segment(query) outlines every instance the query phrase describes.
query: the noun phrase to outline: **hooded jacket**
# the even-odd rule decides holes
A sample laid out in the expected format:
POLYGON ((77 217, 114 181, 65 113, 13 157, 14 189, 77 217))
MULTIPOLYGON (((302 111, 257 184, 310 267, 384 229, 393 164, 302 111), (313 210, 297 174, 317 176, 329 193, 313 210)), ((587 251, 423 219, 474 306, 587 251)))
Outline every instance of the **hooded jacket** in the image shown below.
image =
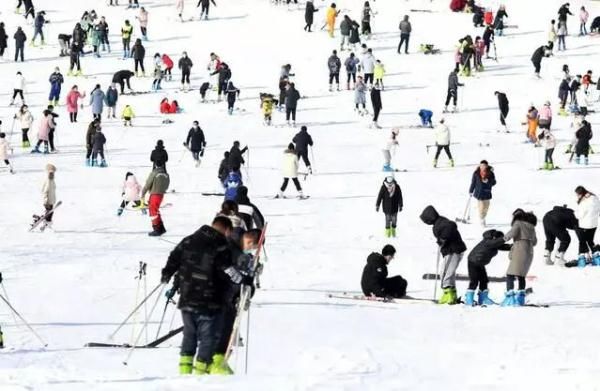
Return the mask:
POLYGON ((483 201, 488 200, 492 198, 492 187, 496 185, 496 181, 492 166, 488 166, 486 176, 485 178, 482 178, 479 166, 472 175, 472 179, 469 191, 475 199, 483 201))
POLYGON ((458 230, 456 223, 442 216, 440 216, 433 206, 427 206, 421 214, 420 218, 426 225, 432 225, 432 231, 440 248, 441 254, 444 256, 451 254, 461 254, 467 249, 458 230))
POLYGON ((365 296, 369 297, 373 295, 377 297, 386 297, 385 285, 385 281, 388 275, 387 263, 383 255, 373 252, 368 256, 366 265, 363 270, 361 281, 361 287, 365 296))
POLYGON ((383 204, 383 212, 386 214, 396 214, 403 209, 403 202, 402 193, 400 187, 396 181, 394 181, 390 184, 384 181, 380 189, 376 202, 376 210, 383 204), (393 189, 391 193, 389 189, 393 189))
POLYGON ((248 189, 244 186, 240 186, 238 189, 237 194, 234 201, 238 204, 238 213, 240 217, 244 220, 245 224, 248 229, 254 228, 261 229, 264 227, 264 218, 262 214, 258 208, 252 203, 248 197, 248 189))
POLYGON ((483 240, 478 243, 468 255, 468 262, 476 265, 483 266, 488 265, 491 261, 498 253, 498 251, 509 251, 511 246, 505 243, 502 232, 495 230, 488 230, 483 233, 483 240))
POLYGON ((592 229, 598 227, 598 223, 600 212, 600 202, 597 196, 592 194, 588 194, 581 199, 577 205, 575 215, 578 219, 579 227, 585 229, 592 229))
POLYGON ((200 152, 206 145, 205 137, 202 129, 198 126, 193 126, 189 131, 186 140, 185 144, 189 146, 190 150, 194 152, 200 152))
POLYGON ((308 146, 313 146, 313 141, 311 136, 306 130, 302 130, 293 137, 292 141, 295 145, 295 151, 299 154, 308 152, 308 146))
POLYGON ((507 275, 512 275, 525 277, 530 269, 533 260, 534 248, 537 243, 535 228, 536 219, 534 215, 530 213, 522 212, 514 216, 510 231, 505 234, 504 239, 506 241, 513 240, 513 244, 509 255, 510 263, 507 271, 507 275))
POLYGON ((546 213, 543 218, 543 223, 544 229, 553 232, 561 231, 569 229, 573 230, 578 227, 578 221, 573 210, 569 208, 562 206, 555 206, 552 210, 546 213))

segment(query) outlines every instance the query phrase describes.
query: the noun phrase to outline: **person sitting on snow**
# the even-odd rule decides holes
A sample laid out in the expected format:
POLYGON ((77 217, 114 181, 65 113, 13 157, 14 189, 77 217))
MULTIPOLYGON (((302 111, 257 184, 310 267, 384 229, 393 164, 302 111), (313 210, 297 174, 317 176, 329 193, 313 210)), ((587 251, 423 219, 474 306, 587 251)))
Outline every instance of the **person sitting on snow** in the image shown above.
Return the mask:
POLYGON ((369 255, 367 259, 367 263, 364 268, 361 280, 361 287, 365 296, 370 297, 393 298, 400 298, 406 295, 407 281, 399 275, 394 277, 388 278, 388 273, 387 266, 394 257, 396 252, 395 248, 388 244, 383 247, 381 254, 374 252, 369 255))

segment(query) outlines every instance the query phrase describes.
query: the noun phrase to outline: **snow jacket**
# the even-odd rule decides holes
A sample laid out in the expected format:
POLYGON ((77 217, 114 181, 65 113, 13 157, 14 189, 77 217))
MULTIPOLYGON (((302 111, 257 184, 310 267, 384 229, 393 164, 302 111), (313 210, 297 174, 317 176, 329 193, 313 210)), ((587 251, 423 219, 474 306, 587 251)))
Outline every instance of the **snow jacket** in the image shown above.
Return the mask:
POLYGON ((129 202, 139 201, 140 199, 141 186, 138 182, 136 178, 133 174, 129 174, 123 184, 123 188, 122 192, 123 196, 123 200, 129 202))
POLYGON ((98 128, 95 133, 93 137, 92 145, 92 149, 96 151, 100 151, 104 149, 104 146, 106 142, 106 138, 100 129, 98 128))
POLYGON ((106 97, 104 92, 99 88, 97 88, 91 93, 90 98, 90 103, 89 103, 92 107, 92 113, 96 115, 98 115, 102 114, 104 105, 105 97, 106 97))
POLYGON ((184 72, 190 72, 192 67, 193 67, 193 63, 189 57, 185 56, 185 57, 180 58, 178 62, 178 68, 184 72))
POLYGON ((443 146, 451 145, 450 144, 450 130, 448 126, 442 123, 439 123, 435 128, 434 133, 435 131, 435 141, 436 145, 443 146))
POLYGON ((25 87, 26 83, 25 78, 21 75, 15 75, 13 86, 14 89, 19 90, 25 91, 25 87))
POLYGON ((545 105, 538 111, 539 117, 539 125, 544 126, 550 126, 552 121, 552 111, 550 107, 545 105))
POLYGON ((93 148, 93 143, 94 137, 96 133, 97 127, 98 125, 94 122, 93 122, 89 124, 86 134, 86 148, 90 150, 93 148))
POLYGON ((286 92, 285 97, 285 104, 286 108, 293 109, 297 108, 297 103, 300 98, 301 98, 299 93, 294 87, 290 87, 286 92))
POLYGON ((440 248, 441 253, 444 257, 450 254, 462 254, 467 249, 458 230, 456 223, 438 214, 434 207, 430 205, 425 208, 419 218, 427 225, 432 225, 432 231, 440 248))
POLYGON ((593 135, 592 131, 591 126, 588 122, 584 120, 581 127, 577 130, 575 135, 577 139, 577 142, 575 146, 575 152, 578 156, 583 155, 587 155, 590 147, 590 140, 592 139, 593 135))
POLYGON ((552 210, 546 213, 543 218, 543 226, 545 231, 549 231, 556 234, 557 232, 564 231, 568 229, 575 230, 578 226, 578 221, 575 215, 574 209, 567 208, 563 206, 555 206, 552 210))
POLYGON ((349 36, 350 34, 351 27, 352 21, 348 16, 345 16, 340 24, 340 34, 343 36, 349 36))
POLYGON ((118 99, 118 93, 117 89, 110 86, 107 90, 105 97, 105 102, 108 107, 115 107, 117 103, 118 99))
POLYGON ((16 115, 19 120, 21 125, 21 129, 30 129, 34 120, 32 115, 30 111, 28 109, 24 112, 19 111, 16 115))
POLYGON ((339 73, 341 68, 341 62, 338 56, 336 55, 331 55, 328 60, 327 64, 330 74, 332 74, 339 73))
POLYGON ((305 153, 308 152, 308 147, 313 145, 313 140, 310 134, 306 130, 302 130, 293 137, 292 141, 295 145, 295 150, 297 154, 305 153))
POLYGON ((305 20, 306 24, 311 25, 312 25, 314 20, 314 16, 313 14, 319 10, 317 8, 316 10, 312 1, 308 1, 306 2, 305 15, 305 20))
POLYGON ((24 45, 27 39, 27 38, 21 27, 18 27, 16 33, 14 34, 15 46, 17 48, 24 48, 24 45))
POLYGON ((600 213, 600 202, 597 196, 589 193, 583 197, 578 203, 575 211, 575 215, 578 220, 578 227, 585 229, 592 229, 598 227, 598 221, 600 213))
POLYGON ((396 181, 394 181, 389 185, 385 180, 380 189, 376 202, 376 207, 377 211, 382 205, 384 214, 396 214, 400 211, 402 211, 403 205, 403 200, 402 193, 400 187, 396 181))
POLYGON ((238 205, 238 213, 243 220, 244 220, 245 224, 248 229, 254 228, 261 229, 264 227, 264 218, 261 212, 255 205, 251 203, 248 197, 248 189, 244 186, 239 186, 235 200, 238 205))
POLYGON ((367 74, 371 74, 374 73, 374 69, 376 60, 372 53, 366 53, 362 58, 360 63, 363 73, 367 74))
POLYGON ((366 104, 366 95, 367 87, 364 81, 358 81, 358 79, 355 85, 355 104, 363 105, 366 104))
POLYGON ((0 49, 4 49, 7 48, 7 44, 8 36, 6 33, 5 26, 4 28, 4 23, 0 23, 0 49))
POLYGON ((142 27, 146 28, 148 24, 148 12, 144 10, 140 9, 140 10, 139 14, 137 18, 139 21, 140 27, 142 27))
POLYGON ((502 110, 508 111, 509 109, 509 102, 505 93, 498 92, 497 96, 499 107, 499 108, 502 112, 502 110))
POLYGON ((170 182, 169 175, 164 167, 155 167, 152 171, 148 177, 144 187, 143 187, 141 195, 142 199, 148 192, 151 194, 164 194, 167 192, 170 182))
POLYGON ((298 177, 298 158, 294 150, 286 149, 284 153, 282 168, 282 174, 284 178, 288 178, 292 179, 298 177))
POLYGON ((514 240, 509 255, 510 262, 506 274, 524 277, 527 276, 533 260, 534 252, 534 248, 537 243, 537 239, 535 229, 535 218, 532 214, 523 212, 514 216, 511 226, 511 230, 504 235, 504 241, 514 240))
POLYGON ((448 80, 448 90, 452 90, 457 91, 459 86, 463 86, 463 84, 458 82, 458 77, 456 72, 453 71, 449 73, 448 80))
POLYGON ((345 67, 347 73, 356 73, 357 71, 357 67, 360 62, 357 57, 348 57, 345 61, 344 63, 345 67))
POLYGON ((134 112, 131 106, 125 106, 122 113, 122 118, 134 118, 135 116, 134 112))
POLYGON ((150 160, 153 164, 154 168, 159 167, 164 167, 166 163, 167 161, 168 163, 168 154, 164 147, 162 146, 157 145, 153 151, 151 153, 150 160))
POLYGON ((233 145, 229 152, 229 166, 231 170, 237 171, 240 169, 241 165, 245 164, 245 161, 243 157, 243 154, 247 151, 247 147, 244 148, 240 150, 240 149, 233 145))
POLYGON ((57 203, 56 194, 56 188, 55 179, 47 178, 43 185, 41 190, 43 202, 44 206, 53 206, 57 203))
POLYGON ((231 200, 232 201, 236 199, 239 187, 243 185, 243 182, 239 171, 230 171, 227 176, 224 182, 225 192, 225 201, 231 200))
POLYGON ((493 167, 488 166, 487 170, 482 174, 479 166, 472 175, 472 179, 469 191, 475 199, 480 200, 488 200, 492 198, 492 187, 496 185, 495 175, 493 171, 493 167))
POLYGON ((75 90, 71 90, 67 95, 66 100, 67 111, 70 113, 78 113, 79 99, 83 97, 83 96, 79 91, 75 90))
POLYGON ((580 23, 585 24, 587 23, 589 16, 589 14, 587 10, 580 10, 580 15, 579 13, 580 19, 580 23))
POLYGON ((51 128, 52 130, 55 126, 54 122, 53 117, 48 111, 44 111, 44 116, 40 121, 38 133, 38 140, 44 141, 48 141, 49 139, 49 133, 51 128))
POLYGON ((133 47, 131 52, 134 59, 134 60, 138 60, 140 61, 144 59, 145 57, 145 49, 140 39, 137 39, 133 47))
POLYGON ((405 16, 403 20, 401 21, 399 25, 399 29, 401 34, 411 34, 412 30, 412 28, 411 24, 408 19, 408 16, 405 16))
POLYGON ((357 22, 353 21, 352 21, 350 26, 350 30, 349 43, 351 44, 355 44, 360 43, 360 38, 359 27, 360 27, 357 22))
POLYGON ((489 264, 493 258, 497 255, 499 251, 510 251, 511 246, 505 243, 502 232, 495 230, 488 230, 483 233, 483 240, 478 243, 471 251, 468 256, 468 262, 480 266, 485 266, 489 264))
POLYGON ((122 70, 117 72, 113 75, 112 82, 115 83, 122 83, 134 76, 135 74, 134 72, 127 70, 122 70))
POLYGON ((380 63, 376 63, 374 69, 374 78, 377 80, 382 80, 385 74, 385 69, 384 65, 380 63))
POLYGON ((206 147, 206 143, 205 136, 202 129, 198 126, 199 127, 192 127, 189 131, 186 140, 185 144, 189 146, 190 150, 193 152, 199 152, 206 147))
POLYGON ((388 275, 387 262, 382 254, 372 252, 367 259, 367 263, 364 268, 361 279, 361 287, 365 296, 386 297, 385 282, 388 275))
POLYGON ((548 129, 544 129, 538 136, 538 140, 542 142, 546 150, 554 149, 556 146, 556 139, 552 132, 548 129))

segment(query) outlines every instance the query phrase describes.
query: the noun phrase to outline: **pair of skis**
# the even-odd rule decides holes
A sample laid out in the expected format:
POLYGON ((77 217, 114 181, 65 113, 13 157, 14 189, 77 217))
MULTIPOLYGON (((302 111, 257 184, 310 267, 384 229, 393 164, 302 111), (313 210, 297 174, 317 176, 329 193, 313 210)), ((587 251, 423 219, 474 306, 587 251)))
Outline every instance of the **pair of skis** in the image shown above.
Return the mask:
POLYGON ((47 217, 53 213, 56 209, 62 205, 62 201, 58 201, 53 207, 51 210, 47 211, 42 215, 33 215, 34 220, 30 227, 29 232, 31 232, 36 228, 43 222, 45 221, 47 217))

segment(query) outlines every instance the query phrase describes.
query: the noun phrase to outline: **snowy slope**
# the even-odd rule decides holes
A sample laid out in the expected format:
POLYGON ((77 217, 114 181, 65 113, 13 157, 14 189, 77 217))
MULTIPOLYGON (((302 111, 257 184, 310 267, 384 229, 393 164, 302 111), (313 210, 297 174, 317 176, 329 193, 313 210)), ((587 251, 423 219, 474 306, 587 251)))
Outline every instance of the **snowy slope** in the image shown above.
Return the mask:
MULTIPOLYGON (((218 53, 231 67, 235 84, 243 91, 238 106, 247 110, 228 117, 225 103, 200 105, 198 93, 181 94, 178 82, 165 83, 162 93, 120 98, 119 109, 129 102, 137 113, 133 128, 124 128, 119 121, 106 121, 108 169, 87 168, 83 166, 85 131, 92 114, 86 106, 77 125, 69 124, 64 105, 59 108, 58 155, 38 156, 21 149, 17 128, 12 138, 16 176, 0 171, 0 266, 11 301, 50 345, 46 349, 0 304, 0 320, 7 348, 0 352, 0 390, 172 390, 195 387, 218 390, 503 390, 507 389, 598 390, 598 352, 593 338, 600 330, 598 269, 568 270, 543 265, 543 230, 538 226, 539 243, 531 273, 536 276, 534 301, 554 304, 548 309, 463 308, 416 304, 393 305, 326 299, 326 291, 359 291, 359 277, 367 255, 388 243, 383 237, 383 215, 374 211, 375 198, 382 179, 380 149, 384 133, 394 126, 403 126, 393 164, 409 171, 395 175, 403 190, 405 208, 399 217, 398 239, 391 241, 399 251, 389 270, 407 277, 411 296, 430 298, 434 283, 421 280, 422 273, 434 272, 436 249, 430 230, 417 217, 428 203, 452 219, 463 212, 471 173, 484 157, 495 167, 497 180, 488 223, 506 231, 512 211, 518 207, 534 211, 539 218, 555 204, 575 204, 573 189, 580 184, 600 193, 598 155, 592 155, 590 167, 575 167, 562 152, 571 137, 570 118, 556 117, 553 125, 559 144, 554 156, 562 170, 541 173, 542 151, 523 143, 525 130, 520 124, 531 101, 538 106, 551 99, 555 113, 561 65, 567 62, 574 73, 584 73, 600 61, 597 38, 567 37, 568 51, 542 62, 542 80, 533 80, 529 56, 546 41, 547 25, 562 1, 555 0, 505 1, 512 28, 498 42, 499 63, 486 61, 486 72, 464 81, 461 113, 445 117, 452 128, 456 169, 433 168, 423 145, 433 143, 432 131, 414 128, 419 108, 431 108, 440 119, 448 73, 453 66, 453 45, 462 35, 482 33, 472 28, 470 15, 449 13, 447 1, 377 0, 374 33, 369 45, 387 67, 380 130, 368 129, 367 120, 353 113, 353 92, 328 93, 326 59, 340 41, 329 39, 324 32, 304 33, 303 9, 271 6, 267 0, 219 1, 210 21, 178 23, 172 1, 142 1, 150 12, 148 54, 167 52, 176 61, 185 49, 195 63, 192 75, 194 88, 207 79, 205 68, 210 51, 218 53), (200 196, 200 192, 217 190, 216 171, 223 152, 236 139, 250 146, 249 195, 269 220, 268 261, 253 306, 248 376, 188 378, 177 377, 179 336, 159 349, 135 352, 127 368, 123 364, 127 351, 82 348, 87 341, 104 341, 135 305, 138 261, 148 262, 148 290, 155 286, 172 245, 214 216, 222 199, 200 196), (307 98, 299 102, 298 123, 307 125, 315 140, 315 175, 302 184, 310 200, 270 200, 280 185, 281 153, 297 129, 263 127, 259 107, 258 92, 276 92, 280 65, 292 63, 298 90, 307 98), (168 167, 175 193, 166 196, 174 206, 162 212, 168 232, 162 240, 146 237, 150 219, 130 211, 120 218, 115 215, 125 171, 133 171, 141 181, 150 171, 149 153, 160 137, 171 155, 168 167), (26 233, 31 214, 40 212, 40 189, 48 161, 57 165, 57 191, 63 205, 55 215, 54 233, 26 233), (208 138, 208 152, 199 169, 181 145, 194 119, 198 119, 208 138), (413 27, 410 56, 396 55, 399 18, 417 8, 437 11, 410 13, 413 27), (498 113, 494 90, 505 90, 510 100, 509 134, 497 133, 498 113), (162 125, 157 105, 164 96, 178 100, 185 109, 171 125, 162 125), (433 43, 444 51, 434 58, 417 53, 418 43, 433 43)), ((12 38, 0 72, 3 130, 9 131, 14 109, 7 106, 15 72, 20 69, 28 81, 27 100, 36 119, 47 102, 49 73, 58 65, 65 75, 68 59, 58 57, 57 34, 70 31, 84 9, 95 8, 110 24, 113 53, 96 60, 89 56, 81 59, 86 78, 67 78, 62 97, 74 83, 89 92, 97 82, 105 89, 117 69, 132 69, 133 62, 120 60, 119 28, 126 17, 133 21, 136 13, 90 0, 76 2, 37 0, 36 7, 47 11, 47 47, 26 49, 26 64, 7 61, 12 55, 12 38)), ((10 0, 0 8, 9 36, 22 21, 10 0)), ((459 226, 470 249, 480 240, 481 226, 459 226)), ((489 267, 490 275, 503 276, 508 261, 502 253, 489 267)), ((341 0, 337 4, 358 19, 361 0, 341 0)), ((128 325, 117 335, 116 342, 131 342, 134 326, 128 325)), ((151 79, 134 79, 133 89, 150 90, 151 79)), ((314 2, 322 9, 315 17, 317 31, 323 21, 325 1, 314 2)), ((490 284, 492 298, 500 299, 504 284, 490 284)), ((592 19, 600 14, 600 4, 586 1, 592 19)), ((186 1, 186 16, 196 13, 194 1, 186 1)), ((160 316, 154 315, 149 334, 154 337, 160 316)), ((244 350, 239 352, 237 370, 242 375, 244 350)), ((577 33, 578 19, 571 16, 569 29, 577 33)), ((574 258, 577 244, 574 237, 567 258, 574 258)), ((283 123, 282 114, 275 114, 274 123, 283 123)), ((465 260, 458 272, 467 273, 465 260)), ((596 114, 589 121, 597 127, 596 114)))

